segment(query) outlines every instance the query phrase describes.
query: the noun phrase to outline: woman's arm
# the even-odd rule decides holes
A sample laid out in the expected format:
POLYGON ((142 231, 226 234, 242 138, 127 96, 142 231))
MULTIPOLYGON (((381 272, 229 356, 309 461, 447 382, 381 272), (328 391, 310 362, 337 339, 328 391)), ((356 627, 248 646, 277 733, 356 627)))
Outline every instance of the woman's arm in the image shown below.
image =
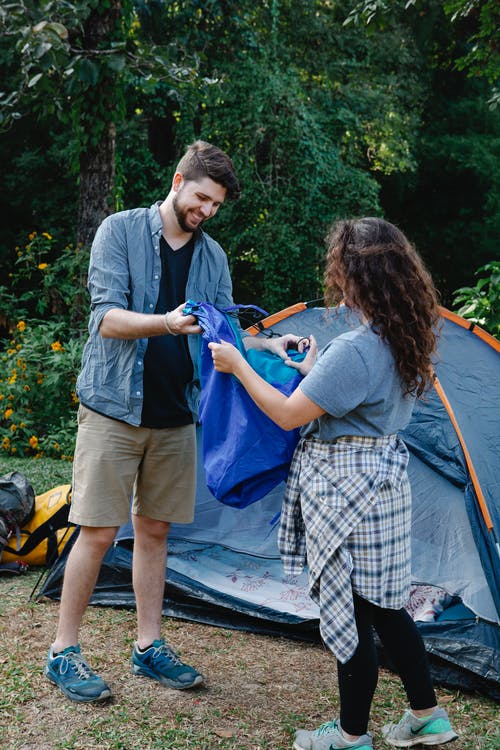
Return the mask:
MULTIPOLYGON (((299 387, 288 397, 273 387, 257 374, 234 346, 226 342, 218 344, 212 342, 207 345, 211 349, 215 370, 234 374, 242 384, 256 404, 268 417, 285 430, 290 430, 308 423, 325 413, 323 409, 313 402, 303 394, 299 387)), ((310 367, 306 357, 304 361, 305 368, 310 367)), ((315 355, 315 350, 311 358, 315 355)))

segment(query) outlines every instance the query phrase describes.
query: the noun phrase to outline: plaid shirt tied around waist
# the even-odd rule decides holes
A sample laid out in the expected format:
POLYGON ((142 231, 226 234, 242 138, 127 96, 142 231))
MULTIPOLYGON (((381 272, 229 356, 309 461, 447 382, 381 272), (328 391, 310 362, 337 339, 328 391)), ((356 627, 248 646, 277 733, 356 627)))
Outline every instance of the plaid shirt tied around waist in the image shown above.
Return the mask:
POLYGON ((289 473, 281 517, 278 542, 285 570, 289 574, 299 574, 307 562, 309 570, 309 594, 320 608, 320 631, 325 644, 343 664, 352 657, 358 644, 352 592, 381 607, 399 610, 409 597, 411 537, 411 492, 406 470, 409 456, 406 446, 397 435, 378 437, 349 436, 340 438, 334 443, 304 438, 297 446, 289 473))

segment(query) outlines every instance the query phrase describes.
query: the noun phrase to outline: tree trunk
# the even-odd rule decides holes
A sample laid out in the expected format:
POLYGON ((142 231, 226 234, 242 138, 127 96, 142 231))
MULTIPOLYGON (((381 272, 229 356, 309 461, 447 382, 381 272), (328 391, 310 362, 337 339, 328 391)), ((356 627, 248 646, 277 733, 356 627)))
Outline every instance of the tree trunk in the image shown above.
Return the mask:
POLYGON ((116 76, 99 54, 99 50, 112 48, 114 41, 123 39, 123 33, 119 24, 122 13, 123 0, 109 0, 104 8, 99 5, 91 12, 84 25, 83 44, 98 76, 95 85, 90 88, 80 115, 80 125, 85 136, 80 157, 80 171, 79 204, 77 226, 77 242, 85 246, 91 243, 98 227, 102 220, 113 211, 113 199, 115 172, 115 145, 116 133, 115 118, 121 109, 117 105, 120 94, 116 76))
POLYGON ((77 242, 85 246, 91 244, 96 231, 103 219, 113 211, 113 197, 115 173, 115 142, 116 128, 114 122, 108 122, 98 143, 94 146, 90 146, 80 155, 80 171, 79 202, 77 228, 77 242))

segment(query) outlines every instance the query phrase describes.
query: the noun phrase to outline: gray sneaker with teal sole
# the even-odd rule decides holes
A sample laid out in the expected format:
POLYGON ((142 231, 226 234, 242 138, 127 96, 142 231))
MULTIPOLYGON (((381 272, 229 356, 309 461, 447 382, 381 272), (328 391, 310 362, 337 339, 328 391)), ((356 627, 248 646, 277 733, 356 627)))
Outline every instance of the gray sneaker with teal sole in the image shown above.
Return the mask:
POLYGON ((49 651, 45 671, 46 677, 59 688, 70 699, 77 702, 91 702, 105 700, 111 696, 111 691, 104 681, 97 675, 92 670, 82 657, 80 651, 80 645, 76 646, 69 646, 60 653, 54 654, 52 648, 49 651))
POLYGON ((372 750, 373 747, 371 735, 365 734, 360 737, 354 742, 350 742, 344 738, 338 721, 324 723, 317 729, 313 731, 299 730, 296 733, 295 741, 293 746, 294 750, 344 750, 348 748, 352 748, 356 750, 372 750))
POLYGON ((203 676, 191 666, 184 664, 170 647, 162 640, 155 640, 151 646, 145 652, 139 651, 136 643, 133 650, 131 670, 133 674, 145 676, 156 680, 165 686, 176 689, 188 689, 199 685, 204 682, 203 676))
POLYGON ((407 710, 398 724, 388 724, 383 727, 383 735, 386 742, 396 747, 404 748, 416 746, 425 746, 440 745, 454 740, 459 737, 452 728, 446 710, 437 707, 431 715, 420 718, 415 717, 411 712, 407 710))

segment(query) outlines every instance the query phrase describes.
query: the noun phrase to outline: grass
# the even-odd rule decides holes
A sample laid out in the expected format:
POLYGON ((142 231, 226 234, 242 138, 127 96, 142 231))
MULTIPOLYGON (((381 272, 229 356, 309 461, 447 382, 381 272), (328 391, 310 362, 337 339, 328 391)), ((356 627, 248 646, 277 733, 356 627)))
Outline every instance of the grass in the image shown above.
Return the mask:
MULTIPOLYGON (((0 578, 0 740, 4 750, 141 750, 290 750, 296 727, 312 727, 339 714, 334 660, 322 646, 164 618, 163 633, 183 657, 207 675, 207 686, 190 691, 172 691, 150 681, 130 675, 130 653, 135 634, 135 612, 123 609, 91 607, 87 611, 81 632, 85 655, 113 689, 114 700, 102 705, 76 705, 67 700, 43 676, 44 657, 57 625, 58 603, 49 600, 33 602, 28 597, 40 572, 32 568, 25 576, 0 578)), ((446 707, 461 738, 450 746, 454 750, 500 750, 497 704, 482 696, 437 688, 440 703, 446 707)), ((406 706, 398 678, 382 668, 373 707, 370 729, 374 736, 376 749, 386 747, 379 738, 382 724, 397 719, 406 706)), ((37 494, 72 480, 70 463, 40 460, 1 459, 0 475, 12 470, 21 471, 30 480, 37 494)))

